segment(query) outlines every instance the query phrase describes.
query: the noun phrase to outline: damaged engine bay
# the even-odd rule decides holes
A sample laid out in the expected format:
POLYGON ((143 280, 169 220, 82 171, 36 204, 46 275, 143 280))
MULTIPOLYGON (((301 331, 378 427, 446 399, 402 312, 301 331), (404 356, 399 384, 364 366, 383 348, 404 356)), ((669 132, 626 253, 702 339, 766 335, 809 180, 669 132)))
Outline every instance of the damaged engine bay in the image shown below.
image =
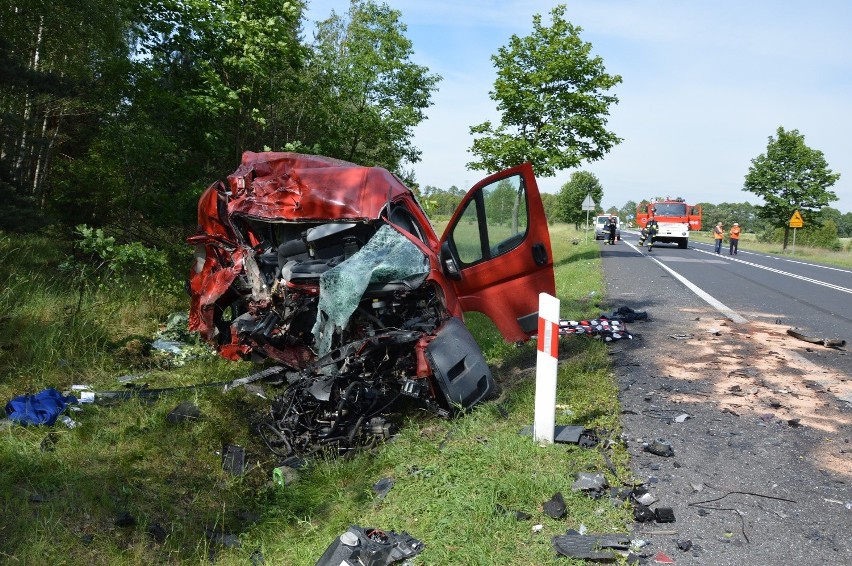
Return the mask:
POLYGON ((390 226, 384 224, 365 242, 349 233, 367 233, 366 225, 325 224, 305 231, 306 236, 275 245, 277 261, 258 262, 262 279, 270 291, 260 302, 250 296, 233 308, 240 313, 228 326, 239 344, 250 345, 254 356, 265 355, 293 367, 292 351, 303 348, 317 358, 297 371, 286 371, 285 391, 273 400, 269 421, 258 428, 266 445, 278 456, 303 455, 328 446, 340 453, 388 439, 395 432, 387 414, 408 399, 443 417, 477 402, 495 388, 489 369, 467 329, 446 311, 433 284, 424 282, 430 265, 420 250, 390 226), (326 258, 309 255, 318 234, 339 241, 346 252, 326 258), (459 342, 467 345, 462 351, 456 347, 459 342))

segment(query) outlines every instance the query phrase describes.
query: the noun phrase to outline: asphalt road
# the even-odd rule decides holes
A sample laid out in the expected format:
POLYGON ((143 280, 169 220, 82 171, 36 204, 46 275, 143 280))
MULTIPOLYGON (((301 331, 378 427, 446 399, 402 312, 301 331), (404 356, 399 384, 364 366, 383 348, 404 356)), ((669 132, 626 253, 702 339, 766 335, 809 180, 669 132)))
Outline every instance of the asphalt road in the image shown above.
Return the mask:
POLYGON ((852 272, 809 265, 752 253, 743 247, 736 257, 716 256, 709 245, 691 243, 688 250, 665 244, 655 246, 651 257, 636 245, 636 236, 626 232, 616 246, 601 245, 608 296, 602 312, 622 306, 647 311, 650 320, 627 325, 636 339, 617 343, 612 347, 613 363, 620 388, 624 432, 635 475, 658 500, 654 507, 672 507, 675 523, 637 523, 633 537, 647 540, 645 563, 653 564, 656 552, 663 552, 678 564, 743 565, 852 565, 852 399, 849 395, 852 358, 847 351, 811 345, 786 335, 787 328, 796 327, 811 336, 851 339, 852 333, 852 272), (672 445, 675 457, 667 458, 646 452, 645 445, 661 438, 672 445), (682 423, 675 420, 677 415, 688 415, 682 423))
MULTIPOLYGON (((691 242, 689 248, 682 251, 672 244, 657 244, 651 255, 692 282, 739 314, 750 320, 777 321, 806 329, 821 336, 834 335, 852 337, 852 270, 815 264, 784 257, 752 252, 744 244, 736 256, 729 256, 725 246, 721 255, 716 255, 711 244, 691 242)), ((634 251, 647 254, 647 248, 640 248, 635 245, 638 240, 635 234, 624 234, 624 243, 634 251)))

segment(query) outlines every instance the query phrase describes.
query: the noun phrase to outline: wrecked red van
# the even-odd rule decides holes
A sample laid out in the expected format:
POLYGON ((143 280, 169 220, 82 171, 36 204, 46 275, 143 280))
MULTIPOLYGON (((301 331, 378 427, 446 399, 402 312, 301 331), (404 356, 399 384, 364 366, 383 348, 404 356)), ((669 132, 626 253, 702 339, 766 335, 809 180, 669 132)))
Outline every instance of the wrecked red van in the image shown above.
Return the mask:
POLYGON ((198 231, 187 240, 196 250, 188 284, 191 299, 190 325, 229 359, 275 360, 281 367, 288 386, 268 431, 269 441, 282 453, 293 453, 324 438, 355 439, 369 430, 383 432, 385 411, 400 397, 412 398, 444 416, 472 406, 492 394, 496 385, 481 352, 463 322, 463 311, 479 311, 492 319, 507 341, 525 341, 537 331, 538 294, 556 294, 548 227, 531 165, 525 164, 487 177, 470 189, 439 239, 412 191, 386 169, 362 166, 326 157, 285 152, 244 153, 237 171, 206 189, 198 202, 198 231))

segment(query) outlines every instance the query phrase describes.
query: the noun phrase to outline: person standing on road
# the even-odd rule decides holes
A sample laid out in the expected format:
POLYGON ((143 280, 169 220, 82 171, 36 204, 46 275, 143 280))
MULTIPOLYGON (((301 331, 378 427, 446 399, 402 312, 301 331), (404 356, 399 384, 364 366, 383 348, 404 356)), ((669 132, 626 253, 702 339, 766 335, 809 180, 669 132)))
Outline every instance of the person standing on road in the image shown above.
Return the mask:
POLYGON ((647 239, 649 242, 648 251, 651 252, 653 247, 654 241, 659 228, 658 223, 654 217, 653 211, 649 216, 644 229, 642 231, 642 236, 638 245, 642 246, 647 239))
POLYGON ((715 254, 721 254, 721 248, 725 233, 722 222, 718 222, 716 226, 714 227, 713 232, 715 243, 715 254))
POLYGON ((608 228, 609 234, 609 244, 614 246, 615 242, 617 225, 617 219, 615 216, 611 216, 609 220, 608 228))
POLYGON ((738 243, 741 230, 738 223, 734 222, 732 227, 730 231, 729 240, 729 255, 736 255, 738 250, 738 243))

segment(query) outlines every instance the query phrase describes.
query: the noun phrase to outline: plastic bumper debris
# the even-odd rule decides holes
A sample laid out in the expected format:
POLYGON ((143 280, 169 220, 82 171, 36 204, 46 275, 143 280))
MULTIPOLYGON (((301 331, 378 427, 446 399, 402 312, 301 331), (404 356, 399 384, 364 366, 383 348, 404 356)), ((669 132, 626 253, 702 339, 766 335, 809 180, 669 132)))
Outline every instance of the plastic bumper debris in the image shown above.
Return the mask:
POLYGON ((386 566, 402 560, 408 559, 422 552, 425 545, 405 532, 398 534, 392 531, 384 531, 373 528, 363 528, 354 524, 337 538, 327 549, 315 566, 386 566))
POLYGON ((587 535, 573 534, 566 534, 553 537, 553 546, 557 553, 565 556, 589 560, 604 560, 613 559, 620 554, 626 554, 629 548, 630 540, 626 534, 591 534, 587 535))

